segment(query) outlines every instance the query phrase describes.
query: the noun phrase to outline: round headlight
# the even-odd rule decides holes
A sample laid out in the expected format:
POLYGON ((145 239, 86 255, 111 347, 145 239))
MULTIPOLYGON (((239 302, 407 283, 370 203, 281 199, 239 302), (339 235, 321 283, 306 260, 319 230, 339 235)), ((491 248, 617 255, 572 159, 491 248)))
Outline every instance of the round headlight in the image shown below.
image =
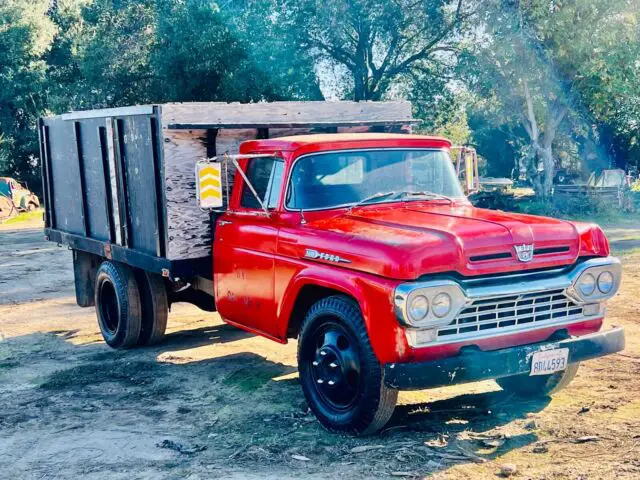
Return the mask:
POLYGON ((612 273, 608 271, 603 271, 598 277, 597 282, 597 286, 601 293, 606 294, 610 293, 612 291, 614 284, 614 277, 612 273))
POLYGON ((432 311, 435 316, 439 318, 445 317, 451 312, 452 304, 452 300, 450 295, 443 292, 438 294, 433 298, 432 303, 432 311))
POLYGON ((429 307, 429 303, 426 297, 421 295, 416 295, 411 301, 408 310, 409 315, 413 321, 419 321, 423 319, 427 316, 429 307))
POLYGON ((590 296, 594 293, 596 286, 596 279, 592 274, 588 273, 581 277, 578 283, 578 287, 581 293, 586 296, 590 296))

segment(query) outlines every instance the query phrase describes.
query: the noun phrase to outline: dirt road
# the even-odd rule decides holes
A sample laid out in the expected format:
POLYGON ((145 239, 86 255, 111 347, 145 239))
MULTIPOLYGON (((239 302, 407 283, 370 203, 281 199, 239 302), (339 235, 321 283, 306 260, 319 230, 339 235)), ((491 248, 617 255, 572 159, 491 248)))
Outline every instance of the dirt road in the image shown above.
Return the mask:
POLYGON ((399 409, 382 435, 359 439, 332 435, 323 430, 308 411, 298 384, 295 366, 295 341, 284 347, 222 324, 217 316, 178 304, 171 313, 167 341, 156 347, 124 352, 113 352, 100 340, 93 309, 80 309, 74 302, 70 251, 42 241, 39 229, 0 229, 0 470, 2 478, 302 478, 378 477, 496 478, 505 464, 514 464, 519 478, 640 478, 640 252, 628 251, 624 257, 625 273, 622 290, 611 304, 607 324, 626 326, 628 342, 626 352, 583 364, 574 383, 550 401, 517 401, 501 392, 493 382, 402 394, 399 409))

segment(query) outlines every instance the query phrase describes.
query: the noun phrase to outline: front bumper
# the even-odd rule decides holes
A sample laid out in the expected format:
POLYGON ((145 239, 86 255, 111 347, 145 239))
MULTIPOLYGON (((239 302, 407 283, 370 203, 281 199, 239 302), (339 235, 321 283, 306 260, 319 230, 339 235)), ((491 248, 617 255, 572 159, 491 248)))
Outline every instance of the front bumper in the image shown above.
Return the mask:
POLYGON ((529 373, 531 366, 531 358, 534 353, 543 350, 562 348, 569 348, 568 362, 573 363, 591 359, 624 350, 625 340, 623 327, 606 331, 569 339, 531 344, 490 351, 465 351, 454 357, 431 361, 412 363, 387 363, 384 367, 384 382, 389 387, 401 390, 416 390, 491 379, 529 373))

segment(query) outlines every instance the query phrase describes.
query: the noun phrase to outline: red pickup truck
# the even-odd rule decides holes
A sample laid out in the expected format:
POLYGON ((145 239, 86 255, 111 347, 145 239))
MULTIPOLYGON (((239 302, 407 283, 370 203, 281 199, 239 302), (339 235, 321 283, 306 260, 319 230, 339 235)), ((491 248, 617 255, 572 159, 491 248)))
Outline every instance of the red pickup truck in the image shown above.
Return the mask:
MULTIPOLYGON (((617 293, 621 279, 621 263, 610 255, 608 240, 597 225, 473 208, 463 194, 449 155, 450 142, 440 137, 375 133, 327 133, 256 139, 243 142, 233 162, 237 169, 230 189, 225 208, 212 214, 212 261, 210 278, 197 272, 190 274, 169 262, 160 269, 137 258, 135 227, 141 220, 130 208, 128 226, 119 240, 92 243, 91 235, 61 231, 48 216, 47 236, 74 248, 78 304, 97 306, 98 320, 106 342, 117 348, 155 342, 164 332, 168 304, 186 299, 218 313, 224 321, 281 343, 297 337, 300 382, 306 399, 320 422, 331 430, 363 435, 381 429, 392 415, 399 391, 494 379, 504 389, 525 397, 549 395, 566 386, 576 374, 580 362, 624 349, 624 332, 619 327, 602 331, 606 301, 617 293), (201 295, 214 297, 208 305, 201 295)), ((51 192, 51 155, 44 130, 45 190, 51 192)), ((148 216, 160 215, 168 229, 170 198, 148 216)), ((123 184, 131 186, 136 177, 131 174, 123 184)), ((167 148, 163 164, 166 184, 167 148)))

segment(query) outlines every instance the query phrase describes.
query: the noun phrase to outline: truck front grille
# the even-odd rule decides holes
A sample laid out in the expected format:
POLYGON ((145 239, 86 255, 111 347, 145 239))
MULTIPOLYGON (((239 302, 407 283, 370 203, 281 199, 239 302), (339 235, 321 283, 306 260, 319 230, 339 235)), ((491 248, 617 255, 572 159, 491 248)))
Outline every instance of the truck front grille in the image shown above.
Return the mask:
POLYGON ((548 324, 569 322, 583 317, 583 309, 566 296, 562 289, 541 292, 476 300, 462 311, 449 325, 440 328, 437 333, 439 341, 462 340, 480 335, 500 333, 530 327, 534 328, 548 324))

